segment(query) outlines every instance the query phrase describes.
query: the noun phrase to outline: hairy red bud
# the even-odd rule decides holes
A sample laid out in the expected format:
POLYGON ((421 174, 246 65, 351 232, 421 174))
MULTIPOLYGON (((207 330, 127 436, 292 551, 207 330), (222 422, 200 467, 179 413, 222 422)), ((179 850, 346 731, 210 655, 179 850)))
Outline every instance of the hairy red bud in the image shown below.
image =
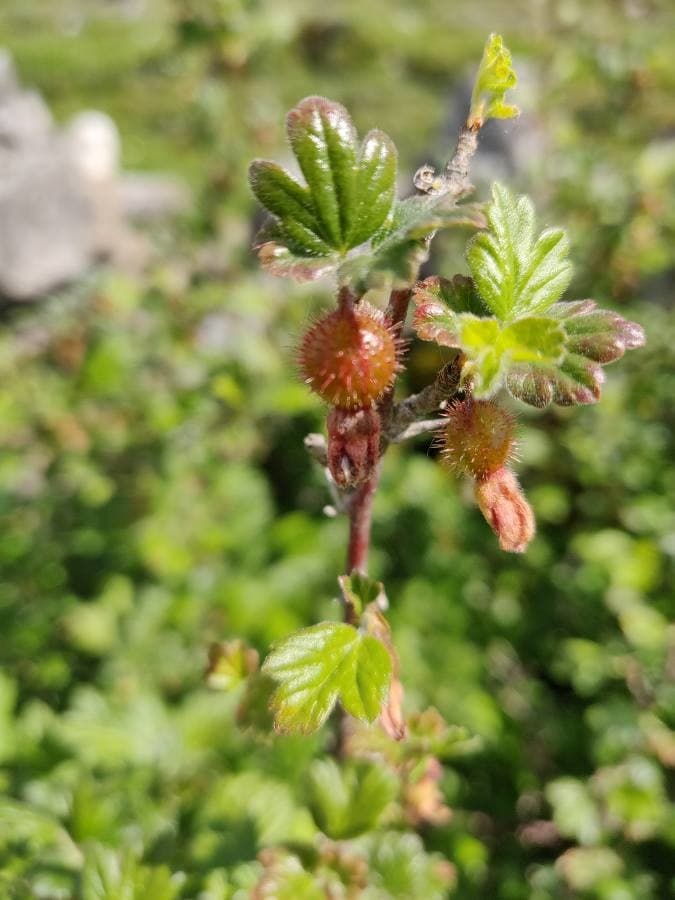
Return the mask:
POLYGON ((514 452, 515 419, 509 412, 492 401, 468 398, 450 406, 447 412, 447 422, 443 434, 443 458, 447 465, 457 472, 479 480, 484 479, 505 465, 514 452))
POLYGON ((523 493, 515 474, 505 466, 481 480, 477 480, 475 486, 475 495, 480 508, 486 520, 498 537, 501 549, 510 552, 524 552, 535 533, 535 521, 533 512, 523 493))
POLYGON ((386 321, 382 313, 367 303, 362 302, 354 306, 341 307, 318 320, 307 331, 300 346, 299 359, 302 376, 311 389, 329 404, 346 409, 358 409, 373 405, 392 383, 399 367, 398 358, 400 342, 395 331, 386 321))
POLYGON ((358 484, 366 480, 373 470, 379 460, 380 428, 380 416, 376 409, 370 408, 351 410, 335 407, 330 412, 327 419, 328 441, 327 453, 329 470, 336 483, 342 487, 358 484))

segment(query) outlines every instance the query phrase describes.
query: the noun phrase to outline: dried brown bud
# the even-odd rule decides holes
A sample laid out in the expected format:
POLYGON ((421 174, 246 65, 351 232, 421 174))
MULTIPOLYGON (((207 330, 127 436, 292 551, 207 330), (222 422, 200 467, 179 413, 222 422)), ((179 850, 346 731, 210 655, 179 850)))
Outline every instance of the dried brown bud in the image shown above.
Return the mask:
POLYGON ((335 407, 329 413, 327 420, 328 438, 327 454, 329 471, 337 484, 343 487, 359 484, 368 478, 379 460, 380 430, 380 416, 375 408, 352 410, 335 407))
POLYGON ((510 552, 524 552, 535 533, 535 521, 533 512, 523 493, 516 476, 511 470, 504 466, 485 478, 475 482, 475 495, 480 508, 486 520, 498 537, 501 549, 510 552))

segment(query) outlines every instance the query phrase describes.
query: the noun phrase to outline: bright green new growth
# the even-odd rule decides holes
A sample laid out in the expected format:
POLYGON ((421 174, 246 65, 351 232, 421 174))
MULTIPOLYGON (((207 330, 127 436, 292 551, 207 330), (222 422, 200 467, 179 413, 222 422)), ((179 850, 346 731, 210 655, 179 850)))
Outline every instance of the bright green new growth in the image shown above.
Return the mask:
POLYGON ((505 92, 517 85, 517 77, 512 65, 511 54, 503 44, 502 36, 493 34, 487 39, 478 73, 474 85, 468 122, 469 127, 480 127, 487 118, 511 118, 520 114, 517 106, 505 103, 504 98, 505 92))
POLYGON ((377 718, 386 699, 392 673, 391 657, 383 643, 371 635, 364 635, 351 625, 333 622, 326 622, 298 631, 275 645, 265 661, 262 671, 277 682, 278 686, 272 697, 271 703, 277 730, 312 733, 321 726, 339 700, 344 709, 355 718, 371 722, 377 718))
POLYGON ((535 215, 531 200, 525 195, 515 198, 504 186, 493 184, 492 200, 487 213, 489 229, 471 240, 467 253, 467 260, 477 288, 483 301, 495 316, 506 321, 525 315, 544 312, 561 297, 571 281, 573 269, 567 258, 569 242, 563 229, 546 229, 535 239, 535 215))
POLYGON ((562 405, 593 403, 599 399, 604 376, 601 366, 620 357, 624 351, 644 343, 643 329, 614 313, 598 310, 594 302, 557 303, 572 278, 572 266, 567 258, 569 243, 563 230, 548 228, 535 237, 534 209, 528 196, 515 197, 505 188, 495 183, 492 202, 487 211, 488 229, 470 240, 466 256, 474 279, 458 276, 451 280, 432 277, 414 286, 413 297, 416 307, 413 325, 419 337, 462 350, 467 358, 462 377, 477 398, 493 397, 504 385, 514 397, 539 408, 553 402, 562 405))
POLYGON ((502 326, 496 319, 481 318, 465 315, 460 319, 458 341, 469 358, 466 377, 473 377, 473 392, 476 397, 492 396, 501 385, 504 370, 509 364, 522 363, 554 366, 563 359, 565 347, 565 332, 559 323, 547 318, 529 317, 502 326))

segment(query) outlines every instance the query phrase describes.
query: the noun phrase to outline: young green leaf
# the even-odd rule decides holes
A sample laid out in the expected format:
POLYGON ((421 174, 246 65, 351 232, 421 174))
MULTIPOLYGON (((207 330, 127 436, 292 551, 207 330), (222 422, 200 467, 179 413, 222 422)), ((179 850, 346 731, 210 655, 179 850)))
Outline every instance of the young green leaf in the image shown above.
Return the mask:
POLYGON ((354 717, 373 722, 379 714, 388 692, 392 671, 392 665, 389 653, 381 641, 369 635, 363 635, 353 626, 341 623, 324 622, 292 634, 275 645, 265 661, 262 671, 279 683, 271 701, 276 726, 279 731, 310 733, 316 731, 323 723, 339 699, 345 710, 354 717))
POLYGON ((212 645, 209 651, 209 663, 206 678, 207 685, 216 690, 231 691, 257 671, 259 660, 257 651, 249 646, 241 639, 236 639, 231 641, 216 643, 212 645))
POLYGON ((528 363, 539 366, 553 366, 562 361, 565 349, 565 333, 559 323, 552 319, 541 317, 527 317, 502 326, 497 320, 490 318, 479 318, 466 314, 459 316, 459 344, 469 359, 465 374, 473 379, 473 394, 478 398, 492 396, 501 386, 504 374, 515 364, 528 363))
POLYGON ((136 861, 130 851, 120 852, 94 842, 87 847, 81 880, 79 896, 84 900, 174 900, 180 891, 184 876, 174 876, 166 866, 145 866, 136 861))
POLYGON ((467 124, 471 128, 480 128, 488 118, 511 118, 519 114, 519 108, 504 101, 505 92, 517 85, 517 77, 512 65, 511 55, 508 49, 504 46, 502 36, 491 33, 485 45, 483 55, 475 81, 472 94, 470 112, 467 124))
POLYGON ((391 771, 383 767, 364 764, 341 769, 332 759, 316 760, 310 771, 310 807, 316 823, 326 836, 339 840, 351 838, 375 828, 385 810, 395 798, 398 788, 398 781, 391 771))
POLYGON ((561 362, 565 353, 566 335, 559 321, 549 317, 528 316, 503 324, 496 318, 480 316, 480 305, 470 280, 458 275, 453 281, 432 277, 417 285, 412 293, 415 306, 413 325, 420 337, 426 340, 433 340, 442 345, 461 349, 468 359, 462 377, 472 381, 474 395, 479 398, 491 396, 501 387, 505 376, 515 365, 526 363, 538 366, 553 366, 561 362))
POLYGON ((604 379, 602 366, 620 358, 626 350, 641 347, 645 342, 644 330, 638 324, 625 319, 613 311, 599 309, 593 300, 557 303, 548 313, 560 323, 566 335, 566 353, 560 364, 543 366, 524 363, 513 367, 507 374, 506 387, 512 396, 532 406, 543 408, 552 403, 563 406, 594 403, 599 400, 604 379))
POLYGON ((562 295, 572 278, 572 265, 567 259, 569 244, 564 231, 557 229, 545 229, 535 241, 534 232, 534 210, 530 199, 525 196, 515 197, 503 186, 494 183, 491 203, 487 212, 489 229, 471 240, 467 252, 467 260, 480 295, 492 313, 499 318, 506 321, 525 315, 546 312, 562 295))
POLYGON ((383 609, 388 605, 383 583, 370 578, 355 570, 351 575, 338 576, 338 580, 345 604, 353 609, 355 616, 359 618, 367 606, 372 603, 379 604, 383 609))
POLYGON ((444 900, 456 885, 456 873, 454 867, 437 853, 427 854, 420 836, 413 832, 386 832, 373 835, 370 853, 371 880, 380 887, 383 896, 395 900, 409 900, 409 898, 424 898, 424 900, 444 900))
POLYGON ((270 161, 256 160, 250 165, 249 178, 253 193, 273 217, 257 241, 265 267, 275 274, 307 280, 334 268, 333 257, 342 256, 350 249, 366 242, 381 228, 390 215, 395 194, 397 155, 395 146, 387 135, 377 130, 369 132, 359 150, 355 128, 345 107, 321 97, 307 97, 291 110, 287 118, 287 135, 307 185, 302 185, 280 166, 270 161), (302 266, 302 258, 331 259, 331 266, 302 266))

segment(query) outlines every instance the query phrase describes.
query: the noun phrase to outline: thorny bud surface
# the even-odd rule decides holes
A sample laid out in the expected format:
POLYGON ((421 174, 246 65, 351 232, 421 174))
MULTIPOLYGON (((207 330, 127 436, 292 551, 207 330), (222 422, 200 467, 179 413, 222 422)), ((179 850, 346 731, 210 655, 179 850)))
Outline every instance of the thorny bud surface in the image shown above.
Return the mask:
POLYGON ((475 496, 484 517, 498 537, 501 549, 508 552, 524 552, 535 533, 535 520, 533 512, 524 495, 516 476, 511 470, 504 466, 483 479, 475 482, 475 496))
POLYGON ((371 407, 363 409, 352 410, 335 407, 329 413, 327 420, 328 441, 327 454, 328 468, 335 482, 341 487, 345 487, 358 484, 366 480, 376 466, 379 456, 380 432, 380 416, 376 409, 371 407))
POLYGON ((444 462, 458 474, 467 475, 477 480, 485 479, 505 465, 512 456, 514 449, 515 419, 509 412, 490 400, 476 400, 470 397, 465 400, 452 404, 447 411, 447 421, 442 435, 444 462))
POLYGON ((302 377, 314 392, 331 405, 354 410, 372 406, 384 393, 392 383, 399 366, 398 359, 399 340, 395 331, 387 322, 381 312, 363 301, 358 305, 339 308, 316 321, 305 334, 300 347, 299 360, 302 377))

